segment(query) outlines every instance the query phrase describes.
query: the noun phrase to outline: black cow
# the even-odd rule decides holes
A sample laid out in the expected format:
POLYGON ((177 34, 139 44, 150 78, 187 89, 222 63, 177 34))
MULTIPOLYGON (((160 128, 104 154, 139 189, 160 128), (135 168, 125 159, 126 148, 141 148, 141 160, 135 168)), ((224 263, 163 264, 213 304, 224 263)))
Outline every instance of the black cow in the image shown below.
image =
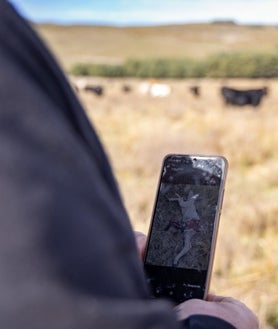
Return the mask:
POLYGON ((130 85, 125 84, 125 85, 122 86, 122 90, 124 93, 128 93, 131 92, 132 89, 130 85))
POLYGON ((226 104, 229 105, 241 106, 250 105, 254 107, 256 107, 260 105, 263 96, 267 95, 268 91, 269 90, 265 87, 257 89, 239 90, 231 88, 226 87, 222 87, 221 89, 221 93, 223 97, 226 104))
POLYGON ((200 96, 200 87, 198 86, 190 86, 190 87, 189 89, 192 94, 196 97, 200 96))
POLYGON ((99 85, 95 86, 88 85, 86 86, 85 86, 84 90, 87 91, 94 93, 99 96, 102 96, 104 92, 103 87, 101 86, 97 86, 99 85))

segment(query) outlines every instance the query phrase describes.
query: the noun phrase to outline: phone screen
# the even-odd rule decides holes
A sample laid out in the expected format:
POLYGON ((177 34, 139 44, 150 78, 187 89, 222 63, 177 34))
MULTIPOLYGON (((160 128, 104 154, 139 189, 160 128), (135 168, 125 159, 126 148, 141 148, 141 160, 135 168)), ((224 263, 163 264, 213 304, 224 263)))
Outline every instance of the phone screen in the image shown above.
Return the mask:
POLYGON ((169 155, 164 160, 147 245, 144 264, 146 274, 154 297, 167 297, 178 303, 193 298, 205 298, 207 292, 212 264, 215 242, 223 195, 227 163, 224 157, 178 155, 169 155))

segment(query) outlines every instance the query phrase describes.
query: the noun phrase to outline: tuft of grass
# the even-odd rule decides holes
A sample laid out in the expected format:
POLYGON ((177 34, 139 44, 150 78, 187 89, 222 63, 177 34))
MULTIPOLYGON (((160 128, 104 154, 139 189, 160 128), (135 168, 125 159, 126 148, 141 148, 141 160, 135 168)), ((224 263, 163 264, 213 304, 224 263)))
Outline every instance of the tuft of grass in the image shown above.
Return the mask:
POLYGON ((277 310, 275 311, 276 310, 271 310, 267 315, 267 322, 269 326, 273 329, 278 329, 278 314, 277 310))

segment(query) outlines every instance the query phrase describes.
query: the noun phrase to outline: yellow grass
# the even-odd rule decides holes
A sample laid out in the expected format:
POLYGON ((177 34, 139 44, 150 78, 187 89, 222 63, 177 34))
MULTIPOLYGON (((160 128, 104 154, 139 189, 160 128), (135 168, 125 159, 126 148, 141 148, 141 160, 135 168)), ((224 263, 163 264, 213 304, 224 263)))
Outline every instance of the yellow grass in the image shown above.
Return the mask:
POLYGON ((278 302, 278 173, 278 101, 278 81, 264 81, 232 80, 226 81, 230 86, 257 87, 267 84, 270 89, 270 95, 264 99, 261 107, 256 112, 250 107, 243 109, 227 109, 222 103, 219 92, 222 81, 205 79, 198 81, 183 80, 179 81, 171 80, 166 81, 172 88, 172 93, 168 98, 156 99, 140 95, 138 91, 139 80, 120 80, 92 78, 90 82, 103 84, 106 96, 100 97, 82 92, 80 97, 87 111, 89 118, 93 121, 110 157, 134 228, 147 233, 153 205, 162 158, 167 153, 192 153, 221 154, 227 157, 230 164, 219 232, 215 262, 210 291, 225 295, 231 295, 241 299, 258 315, 263 329, 270 328, 266 320, 269 312, 277 313, 276 306, 278 302), (189 85, 196 82, 200 85, 202 94, 199 99, 193 97, 188 90, 189 85), (132 93, 124 94, 121 89, 126 81, 132 86, 132 93))
POLYGON ((114 63, 118 63, 130 58, 138 58, 143 59, 153 57, 184 57, 203 58, 208 55, 226 51, 277 51, 278 41, 278 29, 274 26, 265 26, 259 27, 239 25, 219 24, 187 24, 183 25, 164 26, 154 27, 130 27, 120 28, 101 26, 72 26, 40 25, 36 27, 44 38, 55 51, 56 54, 67 70, 77 62, 114 63))
MULTIPOLYGON (((211 290, 215 293, 234 296, 243 300, 258 316, 263 329, 275 328, 266 322, 270 314, 278 316, 278 217, 278 80, 267 81, 259 80, 233 80, 225 81, 228 85, 236 87, 259 87, 266 84, 270 89, 270 94, 264 99, 261 107, 256 111, 249 107, 242 109, 228 109, 224 107, 219 94, 219 87, 225 82, 217 80, 170 80, 166 81, 172 88, 172 94, 166 99, 154 99, 138 94, 138 86, 141 81, 133 79, 123 80, 92 78, 90 82, 104 85, 105 91, 104 98, 82 92, 80 97, 104 144, 113 166, 134 228, 147 233, 153 205, 162 158, 167 153, 196 153, 221 154, 227 157, 230 164, 220 225, 211 290), (188 86, 193 83, 200 84, 202 95, 198 100, 188 92, 188 86), (129 83, 133 89, 131 93, 125 95, 121 89, 124 83, 129 83)), ((119 63, 131 57, 141 58, 160 57, 188 57, 200 58, 223 51, 276 51, 278 44, 278 27, 258 27, 223 24, 194 24, 187 25, 135 28, 121 28, 90 26, 72 26, 68 27, 48 25, 36 26, 66 70, 78 62, 119 63)))

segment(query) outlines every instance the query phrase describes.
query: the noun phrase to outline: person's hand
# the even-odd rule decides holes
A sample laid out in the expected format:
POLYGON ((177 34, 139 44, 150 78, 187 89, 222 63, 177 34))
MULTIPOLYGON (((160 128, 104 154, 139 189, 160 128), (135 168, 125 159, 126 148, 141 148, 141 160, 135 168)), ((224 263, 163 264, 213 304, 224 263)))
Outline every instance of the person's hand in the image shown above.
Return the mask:
MULTIPOLYGON (((250 309, 242 302, 231 297, 226 297, 209 294, 206 301, 198 299, 192 299, 178 305, 174 308, 177 311, 178 317, 181 320, 193 315, 199 314, 208 315, 214 316, 222 319, 228 322, 234 326, 238 329, 259 329, 258 321, 256 317, 250 309)), ((140 232, 136 231, 134 232, 137 246, 141 259, 143 259, 147 239, 146 235, 140 232)))
POLYGON ((136 242, 140 257, 143 260, 144 253, 146 245, 147 238, 145 234, 144 234, 140 232, 136 231, 134 232, 135 236, 136 242))
POLYGON ((201 314, 214 316, 222 319, 228 322, 234 326, 238 329, 258 329, 259 327, 257 318, 249 308, 243 303, 233 298, 229 297, 225 297, 213 295, 209 295, 207 301, 195 299, 189 300, 178 305, 175 308, 178 314, 178 318, 182 320, 192 315, 201 314))

